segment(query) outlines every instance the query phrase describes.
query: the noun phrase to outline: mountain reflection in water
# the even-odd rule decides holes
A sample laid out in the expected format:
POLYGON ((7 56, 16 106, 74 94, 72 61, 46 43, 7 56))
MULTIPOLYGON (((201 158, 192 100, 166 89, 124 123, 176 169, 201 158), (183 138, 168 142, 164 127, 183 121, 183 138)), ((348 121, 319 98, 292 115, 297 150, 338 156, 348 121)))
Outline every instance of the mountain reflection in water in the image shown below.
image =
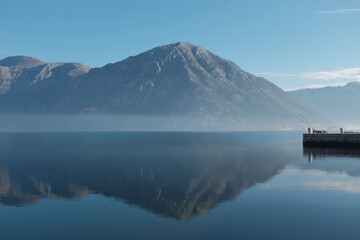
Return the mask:
POLYGON ((148 210, 161 216, 185 220, 202 214, 215 207, 222 202, 232 200, 244 190, 269 179, 285 167, 291 160, 294 155, 301 155, 292 144, 279 141, 271 142, 267 137, 274 137, 274 133, 267 135, 252 137, 258 133, 241 134, 233 133, 2 133, 0 137, 0 202, 5 205, 24 206, 38 203, 41 199, 76 199, 89 194, 101 194, 105 196, 115 198, 148 210))

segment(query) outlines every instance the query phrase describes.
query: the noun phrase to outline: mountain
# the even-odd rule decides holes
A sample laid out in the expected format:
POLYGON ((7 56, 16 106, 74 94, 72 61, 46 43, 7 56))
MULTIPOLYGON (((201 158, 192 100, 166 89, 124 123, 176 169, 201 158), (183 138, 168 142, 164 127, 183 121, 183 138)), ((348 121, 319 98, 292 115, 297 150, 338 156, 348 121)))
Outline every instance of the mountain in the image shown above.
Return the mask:
POLYGON ((90 67, 80 63, 46 63, 34 58, 22 56, 15 56, 6 58, 0 61, 0 109, 2 113, 6 112, 27 113, 45 113, 52 110, 54 105, 64 97, 62 90, 64 89, 69 82, 80 75, 87 73, 90 69, 90 67))
POLYGON ((199 123, 203 121, 214 122, 214 125, 234 126, 238 129, 244 129, 248 128, 257 129, 302 128, 308 125, 307 120, 317 125, 326 122, 323 118, 290 96, 285 92, 265 79, 258 77, 244 71, 231 61, 225 60, 201 47, 184 42, 180 42, 155 48, 125 60, 93 69, 80 64, 63 64, 52 63, 35 66, 30 68, 7 66, 2 66, 1 75, 2 94, 0 98, 0 112, 52 113, 71 114, 94 112, 105 114, 137 115, 148 116, 186 116, 200 118, 199 123), (19 69, 16 74, 12 73, 12 69, 19 69))
POLYGON ((7 67, 14 67, 14 66, 27 68, 45 64, 45 63, 41 61, 38 59, 26 56, 15 56, 11 57, 8 57, 4 59, 0 60, 0 66, 7 67))
POLYGON ((313 89, 303 89, 289 92, 290 94, 304 104, 311 107, 324 116, 329 119, 337 122, 341 124, 345 127, 352 127, 359 128, 360 113, 360 109, 356 106, 360 101, 360 82, 351 82, 344 86, 332 87, 328 87, 313 89))

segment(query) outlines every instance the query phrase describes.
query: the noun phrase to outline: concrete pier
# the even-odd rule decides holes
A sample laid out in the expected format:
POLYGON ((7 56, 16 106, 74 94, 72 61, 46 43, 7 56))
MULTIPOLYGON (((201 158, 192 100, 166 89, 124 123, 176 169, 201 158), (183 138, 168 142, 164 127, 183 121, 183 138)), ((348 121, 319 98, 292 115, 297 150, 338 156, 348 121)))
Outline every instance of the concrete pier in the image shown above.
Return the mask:
POLYGON ((358 133, 330 133, 326 134, 316 133, 310 133, 312 134, 306 133, 308 134, 303 134, 303 144, 304 146, 325 147, 360 147, 360 134, 358 133))

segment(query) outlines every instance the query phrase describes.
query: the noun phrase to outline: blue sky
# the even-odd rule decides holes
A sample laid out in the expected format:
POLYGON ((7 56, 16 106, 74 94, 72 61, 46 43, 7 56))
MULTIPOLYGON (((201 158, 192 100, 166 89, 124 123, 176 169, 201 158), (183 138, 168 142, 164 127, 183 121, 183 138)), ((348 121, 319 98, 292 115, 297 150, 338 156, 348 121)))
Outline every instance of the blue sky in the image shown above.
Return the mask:
POLYGON ((35 57, 47 62, 81 62, 94 67, 99 67, 111 62, 119 61, 157 46, 182 41, 190 42, 204 47, 222 57, 233 61, 243 69, 256 75, 262 76, 285 89, 292 89, 310 86, 335 85, 360 80, 360 0, 354 0, 191 0, 176 1, 168 0, 134 0, 70 1, 2 0, 0 11, 0 59, 14 55, 25 55, 35 57))

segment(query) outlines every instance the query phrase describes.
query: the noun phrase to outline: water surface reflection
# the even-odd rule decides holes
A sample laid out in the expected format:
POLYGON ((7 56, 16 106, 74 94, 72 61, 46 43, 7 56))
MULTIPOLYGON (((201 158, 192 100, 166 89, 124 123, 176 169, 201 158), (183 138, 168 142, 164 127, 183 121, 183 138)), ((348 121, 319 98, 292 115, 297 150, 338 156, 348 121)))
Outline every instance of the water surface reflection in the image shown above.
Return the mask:
POLYGON ((38 203, 43 199, 77 199, 89 194, 100 194, 108 197, 115 198, 140 207, 162 216, 179 219, 190 219, 216 207, 219 203, 233 199, 246 189, 266 181, 276 174, 301 153, 284 140, 271 143, 268 138, 276 138, 276 134, 263 134, 261 138, 254 138, 254 134, 218 133, 57 133, 53 134, 39 133, 25 133, 23 134, 1 134, 0 139, 0 200, 4 205, 26 206, 38 203), (284 143, 287 147, 284 151, 284 143))
POLYGON ((0 238, 17 240, 30 239, 43 240, 114 239, 182 239, 214 240, 219 239, 360 239, 360 158, 356 150, 336 149, 302 149, 301 133, 252 132, 248 133, 236 133, 0 133, 0 238), (313 156, 309 163, 309 155, 313 156))

